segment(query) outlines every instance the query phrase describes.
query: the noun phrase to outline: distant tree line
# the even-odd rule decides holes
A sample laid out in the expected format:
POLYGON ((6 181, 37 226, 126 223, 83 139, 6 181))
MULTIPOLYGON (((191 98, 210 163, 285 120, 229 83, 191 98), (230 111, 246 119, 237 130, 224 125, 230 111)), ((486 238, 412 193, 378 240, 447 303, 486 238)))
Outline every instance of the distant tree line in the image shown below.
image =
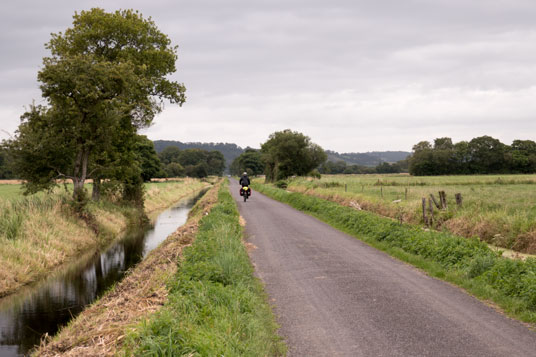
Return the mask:
POLYGON ((413 152, 409 159, 409 173, 417 176, 438 175, 469 174, 477 174, 536 173, 536 142, 529 140, 514 140, 511 145, 502 144, 499 140, 489 136, 481 136, 468 141, 462 141, 454 144, 450 138, 446 137, 435 139, 433 144, 427 141, 421 141, 413 147, 413 152))
POLYGON ((245 150, 235 144, 229 143, 215 143, 189 142, 185 142, 165 140, 155 140, 154 145, 156 152, 159 153, 163 151, 166 147, 173 146, 177 147, 181 150, 194 149, 201 149, 209 152, 214 151, 218 151, 222 153, 225 158, 225 163, 227 168, 229 168, 234 159, 244 152, 245 150))
POLYGON ((208 151, 200 149, 191 149, 181 150, 175 146, 168 146, 157 155, 161 165, 159 172, 154 177, 182 177, 186 176, 200 178, 206 177, 212 175, 221 176, 225 168, 225 159, 222 153, 218 151, 208 151))
POLYGON ((360 153, 340 153, 328 150, 325 151, 328 156, 328 161, 336 162, 343 161, 350 165, 355 165, 369 167, 375 167, 385 162, 390 163, 398 162, 407 158, 412 153, 403 151, 380 151, 360 153))
POLYGON ((344 161, 340 160, 335 162, 333 161, 328 161, 321 165, 318 170, 322 174, 363 174, 386 173, 396 173, 407 172, 407 160, 402 160, 398 162, 394 163, 383 162, 374 167, 358 165, 349 165, 344 161))

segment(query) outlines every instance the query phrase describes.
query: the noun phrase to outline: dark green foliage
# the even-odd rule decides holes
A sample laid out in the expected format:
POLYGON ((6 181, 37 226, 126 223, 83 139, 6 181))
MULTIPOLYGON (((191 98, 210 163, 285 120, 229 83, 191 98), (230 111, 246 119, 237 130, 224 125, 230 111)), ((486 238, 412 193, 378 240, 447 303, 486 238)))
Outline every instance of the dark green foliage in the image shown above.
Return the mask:
MULTIPOLYGON (((14 158, 17 175, 27 181, 27 193, 52 187, 58 178, 72 178, 75 187, 73 195, 80 194, 87 178, 117 180, 131 184, 137 180, 130 175, 143 173, 135 153, 136 130, 149 126, 155 116, 162 109, 161 101, 165 99, 180 105, 185 101, 184 85, 167 80, 167 76, 175 71, 176 47, 172 46, 168 37, 159 31, 153 21, 132 10, 126 10, 108 13, 101 9, 95 8, 74 14, 73 26, 62 33, 54 34, 46 46, 50 51, 50 56, 43 59, 43 65, 38 74, 41 90, 47 106, 31 106, 29 111, 22 116, 22 122, 15 138, 9 145, 14 158), (118 176, 122 171, 126 176, 118 176)), ((130 197, 131 188, 125 188, 125 193, 130 197)))
POLYGON ((175 146, 168 146, 162 151, 158 153, 158 156, 160 160, 163 165, 167 165, 173 162, 179 163, 179 157, 181 152, 179 148, 175 146))
POLYGON ((510 161, 513 174, 514 173, 532 173, 536 172, 536 142, 529 140, 514 140, 511 146, 511 150, 507 153, 507 161, 510 161))
POLYGON ((384 162, 380 164, 375 168, 376 173, 383 173, 381 174, 388 173, 399 173, 403 171, 398 163, 392 163, 392 164, 385 162, 384 162))
POLYGON ((315 216, 337 228, 341 229, 367 242, 381 242, 387 245, 440 264, 447 271, 464 272, 468 279, 477 279, 493 289, 501 296, 518 299, 520 308, 533 313, 536 312, 536 259, 528 259, 524 261, 507 259, 488 248, 486 244, 476 239, 468 239, 443 232, 431 231, 425 231, 420 227, 408 225, 401 225, 396 222, 365 211, 360 211, 318 198, 297 193, 291 193, 264 185, 254 184, 255 189, 292 206, 315 216))
POLYGON ((154 148, 153 142, 146 137, 142 135, 138 135, 138 139, 136 144, 136 148, 137 160, 139 162, 141 169, 141 176, 143 181, 147 182, 151 180, 151 178, 159 176, 157 175, 162 171, 161 163, 158 157, 154 148))
POLYGON ((275 185, 275 186, 282 189, 286 189, 288 186, 288 182, 284 180, 279 180, 273 184, 275 185))
POLYGON ((476 137, 468 142, 464 141, 454 144, 450 138, 436 138, 433 146, 427 141, 420 142, 413 147, 413 153, 409 160, 409 170, 410 174, 419 176, 432 175, 477 174, 510 173, 536 173, 536 142, 529 140, 515 140, 511 146, 503 144, 498 140, 488 136, 476 137))
POLYGON ((182 177, 186 175, 185 169, 177 162, 172 162, 168 164, 167 164, 164 169, 165 177, 182 177))
POLYGON ((322 174, 368 174, 376 172, 375 168, 371 167, 356 165, 349 165, 344 161, 340 160, 335 162, 331 161, 328 161, 322 164, 319 168, 319 172, 322 174))
POLYGON ((72 154, 76 146, 74 141, 75 136, 70 127, 63 127, 63 123, 56 119, 62 114, 53 109, 48 109, 42 106, 31 106, 29 111, 22 115, 16 138, 5 143, 12 157, 12 167, 18 177, 25 180, 24 186, 25 194, 31 194, 39 191, 53 188, 56 184, 55 179, 64 177, 74 170, 75 160, 72 154))
POLYGON ((7 147, 3 141, 0 145, 0 179, 11 179, 16 178, 13 172, 13 160, 11 155, 7 147))
POLYGON ((167 304, 148 323, 143 325, 127 345, 133 355, 155 355, 178 356, 190 355, 213 356, 275 356, 284 355, 284 346, 276 333, 276 327, 260 283, 253 276, 253 270, 242 242, 242 230, 238 222, 238 214, 234 201, 225 187, 220 191, 218 203, 200 223, 200 228, 193 245, 185 250, 183 259, 179 262, 179 268, 174 280, 170 284, 170 292, 167 304))
POLYGON ((470 172, 481 174, 500 173, 508 172, 509 167, 505 165, 505 154, 507 150, 507 146, 501 143, 500 141, 489 136, 481 136, 483 137, 478 137, 471 140, 468 145, 468 152, 470 159, 469 164, 470 172))
MULTIPOLYGON (((394 163, 406 159, 411 153, 403 151, 370 152, 362 153, 340 153, 328 150, 325 151, 328 156, 328 161, 335 162, 343 161, 350 167, 372 168, 384 162, 394 163)), ((362 173, 360 172, 351 172, 354 173, 362 173)), ((341 171, 336 173, 342 173, 341 171)))
POLYGON ((227 143, 209 143, 193 142, 185 143, 178 141, 155 140, 154 142, 156 151, 159 153, 169 146, 175 146, 181 150, 192 149, 201 149, 207 151, 219 151, 224 156, 225 162, 226 167, 229 169, 234 159, 244 152, 245 150, 235 144, 227 143))
POLYGON ((230 173, 234 175, 239 176, 244 172, 248 172, 248 175, 253 176, 263 174, 264 170, 264 164, 262 160, 262 156, 260 151, 250 148, 246 148, 245 152, 233 160, 230 169, 230 173))
POLYGON ((186 176, 200 178, 206 177, 210 175, 221 176, 225 168, 225 159, 220 151, 208 151, 200 149, 191 149, 181 150, 175 146, 168 146, 163 151, 158 154, 161 161, 164 165, 164 170, 168 177, 186 176))
POLYGON ((287 129, 282 131, 273 133, 269 137, 268 141, 261 145, 262 158, 265 164, 265 168, 266 180, 272 182, 278 180, 287 178, 293 175, 304 176, 327 160, 327 155, 321 147, 311 142, 310 138, 301 133, 287 129))

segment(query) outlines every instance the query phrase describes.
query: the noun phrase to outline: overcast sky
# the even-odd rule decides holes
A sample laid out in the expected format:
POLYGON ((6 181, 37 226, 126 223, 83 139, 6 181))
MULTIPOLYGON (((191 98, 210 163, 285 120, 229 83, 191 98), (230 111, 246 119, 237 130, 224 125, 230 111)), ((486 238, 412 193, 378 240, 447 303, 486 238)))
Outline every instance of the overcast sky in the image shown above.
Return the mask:
POLYGON ((211 142, 230 142, 242 146, 259 147, 272 132, 288 128, 302 132, 324 148, 342 152, 409 150, 418 141, 448 136, 456 142, 483 135, 490 135, 509 145, 514 139, 536 139, 536 1, 530 0, 321 0, 248 0, 133 1, 1 0, 0 8, 0 140, 14 133, 26 105, 42 101, 36 78, 44 57, 48 54, 44 47, 52 32, 62 31, 71 26, 73 12, 96 7, 112 10, 134 8, 147 17, 151 16, 161 31, 169 35, 173 43, 179 46, 178 71, 171 77, 187 86, 187 101, 182 108, 169 104, 144 133, 151 139, 211 142))

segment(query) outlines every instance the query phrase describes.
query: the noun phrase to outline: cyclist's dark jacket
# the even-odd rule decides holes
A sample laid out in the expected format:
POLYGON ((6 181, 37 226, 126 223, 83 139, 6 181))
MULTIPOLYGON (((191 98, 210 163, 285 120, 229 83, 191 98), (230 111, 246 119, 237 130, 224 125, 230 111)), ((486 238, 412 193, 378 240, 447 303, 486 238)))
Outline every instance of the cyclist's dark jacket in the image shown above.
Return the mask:
POLYGON ((248 177, 248 176, 245 175, 240 178, 239 182, 241 185, 242 186, 248 186, 250 185, 250 181, 248 177))

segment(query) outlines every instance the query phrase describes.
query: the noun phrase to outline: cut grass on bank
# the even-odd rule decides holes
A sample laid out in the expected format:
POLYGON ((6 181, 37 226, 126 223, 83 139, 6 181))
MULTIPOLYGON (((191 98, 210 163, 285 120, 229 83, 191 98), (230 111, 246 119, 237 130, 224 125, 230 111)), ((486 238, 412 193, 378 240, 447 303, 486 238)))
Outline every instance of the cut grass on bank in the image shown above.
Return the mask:
POLYGON ((264 184, 254 184, 253 188, 271 197, 318 218, 331 225, 357 238, 402 260, 410 263, 426 271, 431 275, 454 283, 465 288, 480 298, 493 301, 511 315, 527 322, 536 323, 536 259, 530 258, 524 261, 507 259, 500 256, 500 253, 493 251, 484 243, 476 239, 469 239, 443 232, 426 231, 419 227, 400 223, 365 211, 359 211, 327 200, 298 193, 291 193, 264 184))
POLYGON ((235 203, 227 188, 220 190, 217 204, 201 222, 198 234, 192 246, 186 249, 175 278, 170 284, 170 292, 167 304, 151 319, 139 327, 138 331, 130 337, 126 354, 150 356, 275 356, 284 355, 285 347, 276 333, 277 327, 260 283, 253 275, 253 269, 242 241, 242 230, 238 222, 239 216, 235 203))

